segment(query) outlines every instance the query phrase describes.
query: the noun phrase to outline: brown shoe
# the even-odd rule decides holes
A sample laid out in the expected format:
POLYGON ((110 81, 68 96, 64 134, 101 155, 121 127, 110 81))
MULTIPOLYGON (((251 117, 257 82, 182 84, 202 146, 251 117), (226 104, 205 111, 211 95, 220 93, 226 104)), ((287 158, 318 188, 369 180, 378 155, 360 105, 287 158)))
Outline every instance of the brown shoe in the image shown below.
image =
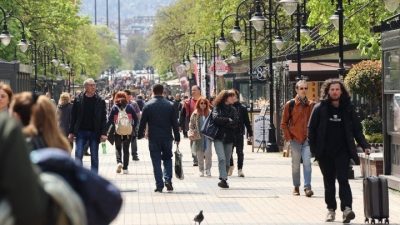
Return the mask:
POLYGON ((294 187, 293 194, 293 195, 298 196, 300 195, 299 188, 300 187, 294 187))
POLYGON ((312 188, 305 188, 304 191, 306 196, 309 197, 313 196, 314 193, 313 192, 311 189, 312 188))

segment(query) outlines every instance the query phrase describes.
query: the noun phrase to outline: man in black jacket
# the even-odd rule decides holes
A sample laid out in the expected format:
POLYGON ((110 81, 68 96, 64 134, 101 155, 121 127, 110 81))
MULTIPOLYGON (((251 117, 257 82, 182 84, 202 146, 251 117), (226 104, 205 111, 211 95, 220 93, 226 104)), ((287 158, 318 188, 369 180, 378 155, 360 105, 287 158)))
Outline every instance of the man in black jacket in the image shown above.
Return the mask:
POLYGON ((362 126, 351 102, 349 94, 341 80, 337 79, 330 79, 325 81, 321 89, 321 102, 314 107, 309 123, 309 137, 310 149, 318 162, 323 176, 325 191, 325 201, 327 205, 328 211, 326 222, 331 222, 335 220, 335 212, 337 205, 335 195, 335 179, 337 179, 339 184, 339 195, 341 202, 341 209, 343 212, 343 222, 348 223, 356 217, 352 209, 352 194, 348 179, 348 169, 351 158, 358 164, 359 160, 356 150, 354 139, 361 145, 365 152, 369 152, 370 147, 365 138, 362 132, 362 126))
POLYGON ((172 144, 173 136, 176 143, 178 145, 180 141, 179 129, 175 111, 172 103, 167 100, 162 96, 164 89, 162 85, 156 84, 153 88, 154 98, 147 102, 143 109, 138 132, 138 139, 144 138, 146 126, 148 126, 147 132, 149 141, 149 147, 153 168, 154 175, 156 182, 156 187, 155 192, 162 192, 164 184, 168 191, 173 191, 172 180, 172 144), (163 172, 161 166, 161 160, 163 161, 164 169, 164 182, 163 179, 163 172), (172 136, 171 130, 173 130, 174 135, 172 136))
POLYGON ((85 143, 89 142, 91 157, 91 170, 97 173, 98 171, 98 153, 99 143, 107 140, 106 132, 106 108, 105 101, 100 97, 96 91, 96 85, 93 79, 90 78, 84 81, 84 85, 85 91, 75 98, 71 114, 71 123, 69 129, 69 134, 68 138, 72 141, 75 136, 76 140, 75 158, 81 163, 82 163, 83 152, 85 143))
MULTIPOLYGON (((233 145, 232 152, 233 153, 234 148, 236 147, 237 158, 238 174, 239 177, 243 177, 245 176, 242 170, 243 166, 244 156, 243 150, 244 146, 244 140, 243 136, 245 133, 245 128, 246 128, 249 138, 251 139, 253 135, 253 133, 249 118, 247 109, 244 105, 240 103, 240 95, 238 90, 234 90, 236 94, 237 100, 233 105, 239 113, 239 117, 238 126, 235 133, 235 140, 233 145)), ((227 175, 231 176, 233 172, 234 169, 233 154, 232 154, 230 160, 230 167, 227 175)))

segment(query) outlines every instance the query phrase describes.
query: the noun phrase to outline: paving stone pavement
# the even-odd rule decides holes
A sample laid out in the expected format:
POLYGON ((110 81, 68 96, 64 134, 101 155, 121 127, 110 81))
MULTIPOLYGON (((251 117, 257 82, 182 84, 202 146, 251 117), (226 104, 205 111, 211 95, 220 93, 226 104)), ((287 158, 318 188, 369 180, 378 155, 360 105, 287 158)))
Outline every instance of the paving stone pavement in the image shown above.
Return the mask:
MULTIPOLYGON (((313 165, 312 183, 315 194, 312 198, 306 198, 303 191, 300 196, 292 196, 291 165, 290 158, 284 158, 281 153, 275 153, 251 152, 251 146, 245 146, 245 155, 244 168, 245 178, 238 177, 236 167, 232 177, 228 180, 230 188, 224 191, 217 186, 218 178, 217 158, 213 148, 213 156, 212 177, 199 177, 198 167, 193 167, 188 139, 183 139, 180 145, 180 149, 183 154, 185 180, 173 179, 174 192, 154 193, 155 183, 153 175, 147 140, 138 141, 139 156, 140 161, 135 162, 130 160, 128 175, 116 174, 115 146, 107 145, 107 155, 99 152, 100 162, 100 174, 110 180, 121 189, 124 201, 122 209, 112 225, 134 225, 138 224, 149 225, 183 225, 194 224, 193 218, 199 211, 203 210, 205 218, 202 224, 217 225, 228 224, 226 225, 281 224, 341 224, 342 213, 337 210, 336 221, 332 223, 325 223, 324 221, 327 210, 324 202, 324 192, 321 172, 317 165, 313 165)), ((362 180, 359 166, 355 166, 356 179, 350 181, 353 193, 353 207, 356 217, 351 224, 364 224, 363 202, 362 195, 362 180)), ((400 192, 390 190, 390 224, 400 224, 400 192)), ((84 157, 84 165, 89 167, 90 157, 84 157)), ((337 195, 338 205, 340 201, 337 195)), ((236 153, 234 155, 236 161, 236 153)))

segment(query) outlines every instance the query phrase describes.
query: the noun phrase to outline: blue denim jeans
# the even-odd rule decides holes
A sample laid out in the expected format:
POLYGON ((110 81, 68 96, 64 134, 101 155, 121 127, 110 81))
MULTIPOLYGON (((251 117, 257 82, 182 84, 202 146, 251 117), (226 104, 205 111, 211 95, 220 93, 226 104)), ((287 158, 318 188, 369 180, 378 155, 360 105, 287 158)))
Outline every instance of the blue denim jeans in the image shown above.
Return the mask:
POLYGON ((214 145, 218 160, 219 178, 227 180, 228 175, 227 172, 229 169, 229 163, 231 156, 233 143, 223 143, 222 141, 216 140, 214 141, 214 145))
POLYGON ((75 157, 77 161, 81 164, 82 164, 83 153, 84 151, 84 147, 87 142, 89 142, 90 151, 91 155, 90 154, 91 160, 91 170, 97 173, 98 173, 98 167, 99 161, 98 156, 98 152, 100 140, 98 136, 95 132, 89 131, 84 131, 80 130, 77 135, 76 138, 76 142, 75 157))
POLYGON ((171 182, 172 176, 172 155, 173 157, 172 148, 172 140, 159 140, 155 141, 151 140, 153 141, 149 141, 149 149, 153 167, 153 171, 156 183, 156 187, 159 188, 163 188, 164 186, 164 181, 167 182, 171 182), (163 162, 164 170, 162 170, 161 163, 162 160, 163 162), (164 180, 163 182, 163 178, 164 176, 164 180))
POLYGON ((300 169, 301 159, 303 162, 304 186, 304 188, 311 188, 311 175, 312 171, 311 164, 311 153, 309 144, 307 140, 302 144, 301 144, 296 141, 292 140, 290 142, 292 158, 292 175, 293 183, 294 187, 299 187, 300 185, 300 169))

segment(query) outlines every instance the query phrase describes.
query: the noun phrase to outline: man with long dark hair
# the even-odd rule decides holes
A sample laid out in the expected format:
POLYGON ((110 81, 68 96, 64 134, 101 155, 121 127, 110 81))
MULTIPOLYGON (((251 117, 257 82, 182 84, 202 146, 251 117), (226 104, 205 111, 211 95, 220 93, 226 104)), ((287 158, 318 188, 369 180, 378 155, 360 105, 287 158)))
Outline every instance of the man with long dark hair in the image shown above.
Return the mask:
POLYGON ((343 222, 348 223, 356 217, 352 209, 352 194, 348 179, 348 169, 351 158, 358 164, 359 160, 356 150, 354 139, 361 145, 365 152, 369 152, 370 145, 367 142, 362 132, 362 127, 353 105, 350 101, 350 96, 342 81, 338 79, 330 79, 325 81, 321 89, 321 102, 315 106, 310 119, 309 126, 309 141, 311 150, 319 164, 323 176, 325 192, 325 201, 327 205, 328 211, 326 222, 333 222, 335 219, 335 212, 337 205, 335 195, 335 179, 337 179, 339 184, 339 195, 341 202, 340 208, 343 212, 343 222))

